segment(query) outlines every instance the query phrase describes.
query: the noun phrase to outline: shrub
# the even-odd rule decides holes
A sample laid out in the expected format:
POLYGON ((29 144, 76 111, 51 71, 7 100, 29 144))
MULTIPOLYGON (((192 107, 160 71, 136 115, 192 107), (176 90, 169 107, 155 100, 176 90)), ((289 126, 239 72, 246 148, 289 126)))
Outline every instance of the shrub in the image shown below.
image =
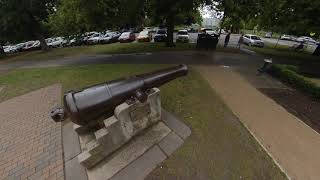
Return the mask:
POLYGON ((272 65, 269 71, 270 74, 278 78, 284 82, 296 88, 313 96, 318 100, 320 100, 320 87, 319 87, 314 83, 306 79, 302 76, 297 73, 298 72, 298 68, 294 66, 282 65, 272 65))

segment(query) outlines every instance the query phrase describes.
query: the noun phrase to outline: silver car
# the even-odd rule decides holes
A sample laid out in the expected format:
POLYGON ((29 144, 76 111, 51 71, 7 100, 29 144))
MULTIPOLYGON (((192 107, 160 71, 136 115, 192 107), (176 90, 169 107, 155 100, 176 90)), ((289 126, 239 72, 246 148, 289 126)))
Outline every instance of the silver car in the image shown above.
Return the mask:
POLYGON ((243 43, 249 46, 251 46, 264 47, 264 43, 263 40, 261 40, 258 36, 249 34, 247 34, 243 36, 243 43))

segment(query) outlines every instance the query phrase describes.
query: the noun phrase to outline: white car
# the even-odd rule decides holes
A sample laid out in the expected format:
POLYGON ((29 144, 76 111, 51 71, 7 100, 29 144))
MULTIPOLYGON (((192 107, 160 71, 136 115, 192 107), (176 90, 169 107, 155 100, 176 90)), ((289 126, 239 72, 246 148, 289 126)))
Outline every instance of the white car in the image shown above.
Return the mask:
POLYGON ((25 43, 20 43, 12 47, 12 51, 15 52, 21 52, 23 48, 24 46, 25 48, 25 43))
POLYGON ((121 35, 121 33, 119 32, 109 32, 107 33, 103 36, 101 37, 100 42, 100 43, 104 44, 107 43, 114 43, 118 41, 118 39, 121 35))
POLYGON ((33 46, 35 43, 35 41, 28 41, 27 43, 26 41, 24 48, 23 46, 22 51, 26 51, 32 47, 33 47, 33 46))
POLYGON ((2 47, 5 53, 9 53, 11 46, 4 46, 2 47))
POLYGON ((58 47, 62 47, 68 43, 66 39, 65 41, 65 39, 61 37, 56 37, 58 38, 54 38, 48 39, 47 44, 49 47, 54 48, 58 47))
POLYGON ((150 42, 152 40, 152 36, 150 32, 151 31, 146 30, 142 30, 144 31, 140 32, 137 38, 138 42, 150 42))
POLYGON ((285 34, 281 36, 280 39, 283 40, 291 40, 291 36, 285 34))
POLYGON ((306 42, 315 44, 318 42, 310 37, 304 36, 301 37, 297 38, 296 41, 299 42, 306 42))
POLYGON ((247 34, 243 36, 243 43, 249 46, 251 46, 264 47, 264 43, 258 36, 249 34, 247 34))
POLYGON ((104 36, 103 34, 97 33, 92 35, 87 39, 87 43, 90 44, 97 44, 101 41, 104 36))
POLYGON ((210 35, 213 36, 217 36, 218 34, 216 31, 212 30, 206 30, 205 33, 210 35))
POLYGON ((188 43, 189 41, 189 35, 187 30, 179 30, 177 34, 177 40, 175 41, 179 42, 188 43))

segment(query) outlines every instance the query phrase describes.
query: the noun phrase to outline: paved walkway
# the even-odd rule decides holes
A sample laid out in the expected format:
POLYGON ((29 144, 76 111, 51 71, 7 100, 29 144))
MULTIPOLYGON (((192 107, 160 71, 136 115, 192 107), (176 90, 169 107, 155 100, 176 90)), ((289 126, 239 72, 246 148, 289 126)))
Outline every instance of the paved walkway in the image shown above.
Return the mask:
POLYGON ((320 150, 320 135, 304 124, 301 120, 289 113, 283 108, 275 102, 261 93, 242 77, 230 68, 226 68, 214 66, 199 66, 197 68, 208 81, 212 87, 222 98, 229 107, 238 117, 251 132, 291 179, 308 180, 316 180, 320 179, 320 173, 319 169, 320 165, 320 158, 319 154, 320 150))
POLYGON ((53 122, 49 116, 49 111, 61 98, 61 87, 58 85, 53 85, 7 101, 0 103, 0 179, 34 179, 38 180, 45 179, 64 179, 63 164, 62 142, 61 133, 61 124, 53 122))

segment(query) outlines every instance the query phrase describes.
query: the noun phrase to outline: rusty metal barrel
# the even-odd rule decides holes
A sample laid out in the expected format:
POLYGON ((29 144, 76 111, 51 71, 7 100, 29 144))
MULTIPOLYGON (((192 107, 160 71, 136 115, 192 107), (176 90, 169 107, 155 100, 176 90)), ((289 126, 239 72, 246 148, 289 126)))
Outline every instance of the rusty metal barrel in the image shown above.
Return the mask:
POLYGON ((152 88, 161 86, 177 78, 188 74, 188 69, 186 65, 181 65, 145 74, 133 76, 128 78, 124 78, 92 86, 79 91, 70 91, 64 95, 64 108, 57 108, 51 112, 51 116, 57 123, 69 117, 75 124, 84 126, 102 117, 107 118, 112 116, 116 107, 131 98, 135 98, 142 102, 147 101, 147 96, 146 91, 152 88))

